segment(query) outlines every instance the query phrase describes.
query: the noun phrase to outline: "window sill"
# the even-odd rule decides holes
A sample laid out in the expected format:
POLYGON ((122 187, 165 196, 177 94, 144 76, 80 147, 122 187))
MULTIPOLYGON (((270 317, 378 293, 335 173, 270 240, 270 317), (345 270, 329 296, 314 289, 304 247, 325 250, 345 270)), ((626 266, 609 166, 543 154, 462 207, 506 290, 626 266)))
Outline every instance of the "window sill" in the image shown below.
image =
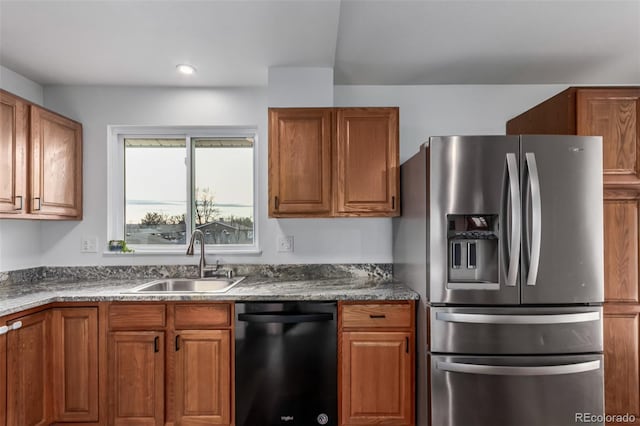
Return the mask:
MULTIPOLYGON (((119 257, 154 256, 185 256, 186 249, 167 249, 163 250, 151 249, 140 249, 131 247, 135 250, 132 252, 125 252, 105 251, 102 253, 103 257, 119 257)), ((262 251, 258 248, 251 248, 249 249, 234 249, 221 251, 219 250, 213 250, 205 249, 205 255, 261 255, 262 251)), ((199 251, 197 251, 196 255, 199 255, 199 251)))

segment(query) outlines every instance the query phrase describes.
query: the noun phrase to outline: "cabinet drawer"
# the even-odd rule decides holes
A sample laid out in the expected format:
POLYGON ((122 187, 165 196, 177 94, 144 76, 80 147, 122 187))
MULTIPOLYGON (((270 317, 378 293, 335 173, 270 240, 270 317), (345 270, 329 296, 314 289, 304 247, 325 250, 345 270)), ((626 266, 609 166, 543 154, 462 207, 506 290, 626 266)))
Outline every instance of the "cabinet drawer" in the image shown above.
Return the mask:
POLYGON ((109 307, 109 328, 112 330, 144 330, 161 329, 165 327, 166 323, 165 304, 152 305, 136 304, 114 304, 109 307))
POLYGON ((344 305, 342 311, 342 324, 343 328, 352 327, 382 328, 387 327, 411 327, 411 304, 354 304, 352 305, 344 305))
POLYGON ((204 329, 220 327, 228 327, 231 323, 231 308, 229 304, 194 305, 195 304, 179 304, 175 306, 175 329, 181 330, 188 329, 204 329))

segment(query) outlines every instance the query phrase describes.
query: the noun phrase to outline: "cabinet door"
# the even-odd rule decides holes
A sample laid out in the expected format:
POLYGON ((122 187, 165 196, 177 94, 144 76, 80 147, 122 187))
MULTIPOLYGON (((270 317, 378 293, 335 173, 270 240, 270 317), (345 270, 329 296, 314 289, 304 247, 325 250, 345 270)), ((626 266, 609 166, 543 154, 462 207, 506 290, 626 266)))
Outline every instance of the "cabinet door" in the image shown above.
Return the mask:
POLYGON ((108 408, 110 425, 129 425, 134 424, 140 426, 152 425, 159 426, 164 424, 164 332, 139 332, 113 332, 109 334, 108 351, 108 387, 109 401, 108 408))
POLYGON ((49 425, 51 418, 51 407, 49 389, 51 381, 50 376, 51 372, 48 357, 50 350, 50 326, 49 322, 50 312, 46 311, 23 317, 13 323, 20 321, 22 325, 18 329, 10 331, 7 335, 8 356, 7 363, 8 385, 7 392, 7 424, 28 426, 43 425, 49 425))
POLYGON ((26 211, 26 167, 27 110, 26 104, 17 98, 6 93, 0 91, 0 217, 8 217, 2 214, 15 215, 26 211))
POLYGON ((358 215, 397 216, 399 212, 399 155, 398 108, 342 108, 337 110, 336 197, 336 213, 344 215, 358 215))
POLYGON ((269 217, 280 217, 329 216, 331 212, 331 180, 332 108, 293 108, 291 109, 269 109, 269 217))
POLYGON ((640 424, 640 372, 639 317, 640 311, 636 305, 630 308, 620 307, 611 307, 605 306, 604 323, 603 328, 604 336, 605 406, 607 414, 629 413, 636 415, 636 421, 632 424, 640 424))
POLYGON ((176 337, 175 345, 176 355, 176 388, 175 399, 177 424, 186 426, 206 424, 227 425, 231 424, 231 353, 230 330, 200 330, 198 331, 181 331, 176 337))
POLYGON ((54 309, 52 313, 52 327, 53 347, 52 351, 53 379, 52 387, 54 420, 60 422, 98 422, 98 345, 97 308, 65 308, 63 309, 54 309))
POLYGON ((577 135, 590 135, 603 136, 603 163, 605 183, 640 183, 640 89, 597 89, 579 89, 577 97, 577 135))
POLYGON ((35 106, 31 106, 31 125, 30 129, 31 141, 31 214, 60 216, 76 219, 82 219, 82 128, 81 124, 35 106))
POLYGON ((640 303, 639 292, 639 256, 640 206, 640 193, 628 190, 605 190, 604 211, 604 256, 605 278, 605 302, 640 303))
POLYGON ((6 367, 7 365, 6 338, 6 334, 0 334, 0 426, 6 426, 7 398, 6 400, 7 395, 6 391, 7 381, 6 367))
POLYGON ((341 425, 369 425, 374 424, 397 425, 411 425, 413 421, 413 368, 413 350, 411 346, 412 336, 410 332, 342 332, 341 342, 341 425))

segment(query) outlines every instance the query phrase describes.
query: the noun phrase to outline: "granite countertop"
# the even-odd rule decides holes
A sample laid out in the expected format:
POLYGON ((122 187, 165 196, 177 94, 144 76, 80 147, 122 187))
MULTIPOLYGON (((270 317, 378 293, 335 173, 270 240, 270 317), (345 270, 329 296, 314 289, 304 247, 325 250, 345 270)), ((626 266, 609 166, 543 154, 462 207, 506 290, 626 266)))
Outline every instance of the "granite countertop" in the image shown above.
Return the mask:
POLYGON ((419 295, 403 284, 393 281, 386 277, 359 276, 326 278, 290 279, 279 277, 249 276, 227 292, 215 294, 152 294, 126 293, 135 287, 160 277, 144 277, 132 279, 113 278, 91 279, 70 279, 58 278, 26 283, 5 283, 0 286, 0 316, 6 315, 54 302, 146 301, 220 301, 313 300, 416 300, 419 295))

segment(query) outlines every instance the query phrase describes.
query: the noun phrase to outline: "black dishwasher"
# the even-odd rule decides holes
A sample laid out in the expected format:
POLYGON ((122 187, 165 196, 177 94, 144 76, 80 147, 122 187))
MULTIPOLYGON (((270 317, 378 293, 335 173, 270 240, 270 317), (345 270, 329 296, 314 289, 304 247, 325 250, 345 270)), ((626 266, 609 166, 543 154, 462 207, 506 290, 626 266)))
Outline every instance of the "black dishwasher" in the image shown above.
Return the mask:
POLYGON ((235 326, 235 393, 237 426, 314 425, 337 425, 337 353, 336 302, 289 302, 269 303, 247 302, 235 304, 236 313, 235 326))

